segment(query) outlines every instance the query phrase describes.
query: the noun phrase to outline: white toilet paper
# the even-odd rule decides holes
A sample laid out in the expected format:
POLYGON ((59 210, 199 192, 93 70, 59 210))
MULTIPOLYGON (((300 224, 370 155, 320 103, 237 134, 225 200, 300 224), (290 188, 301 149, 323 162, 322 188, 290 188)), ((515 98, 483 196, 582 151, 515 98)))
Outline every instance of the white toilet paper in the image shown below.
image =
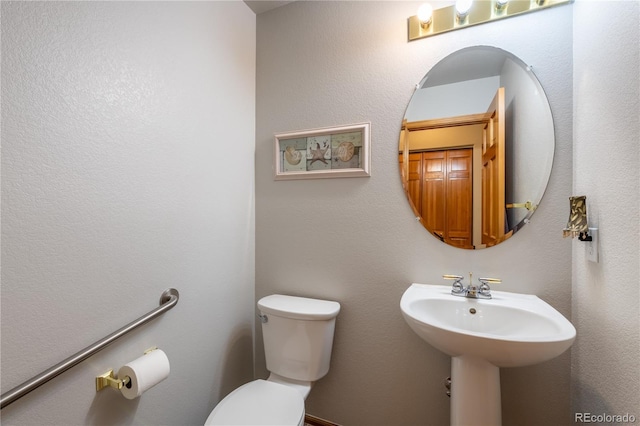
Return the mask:
POLYGON ((163 380, 167 378, 170 372, 170 366, 169 361, 165 353, 158 348, 127 364, 119 369, 117 377, 123 380, 127 375, 131 379, 129 384, 122 387, 121 392, 124 397, 128 399, 134 399, 163 380))

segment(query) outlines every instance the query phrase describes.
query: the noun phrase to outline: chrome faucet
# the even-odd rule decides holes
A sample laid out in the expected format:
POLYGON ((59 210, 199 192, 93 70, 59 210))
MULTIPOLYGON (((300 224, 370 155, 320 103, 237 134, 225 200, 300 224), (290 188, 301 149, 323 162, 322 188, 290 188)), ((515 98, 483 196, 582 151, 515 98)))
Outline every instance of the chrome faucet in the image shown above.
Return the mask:
POLYGON ((443 275, 444 279, 454 280, 452 287, 451 294, 456 296, 479 299, 492 299, 490 284, 488 283, 500 283, 502 280, 495 278, 479 278, 480 285, 474 284, 472 280, 472 275, 470 272, 470 281, 469 285, 465 287, 461 280, 465 279, 459 275, 443 275))

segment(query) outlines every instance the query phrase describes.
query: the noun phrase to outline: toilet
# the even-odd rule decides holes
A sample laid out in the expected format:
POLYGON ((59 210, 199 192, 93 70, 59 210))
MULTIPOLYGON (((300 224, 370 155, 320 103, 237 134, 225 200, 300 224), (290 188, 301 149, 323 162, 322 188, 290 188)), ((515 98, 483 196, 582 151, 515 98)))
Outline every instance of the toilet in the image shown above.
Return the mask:
POLYGON ((240 386, 224 398, 212 411, 204 425, 258 425, 303 426, 305 414, 304 402, 314 382, 326 375, 329 369, 336 317, 340 310, 339 302, 276 294, 259 299, 258 304, 262 326, 266 364, 270 374, 267 380, 258 379, 240 386))

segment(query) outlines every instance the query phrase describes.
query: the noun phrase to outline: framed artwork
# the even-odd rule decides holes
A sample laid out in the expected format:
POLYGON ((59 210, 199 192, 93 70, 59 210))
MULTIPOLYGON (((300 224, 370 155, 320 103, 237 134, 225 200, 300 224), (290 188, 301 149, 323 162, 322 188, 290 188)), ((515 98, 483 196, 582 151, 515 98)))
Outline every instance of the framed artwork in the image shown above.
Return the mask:
POLYGON ((336 127, 332 127, 276 134, 274 152, 275 157, 274 168, 274 180, 352 177, 370 177, 370 122, 336 127))

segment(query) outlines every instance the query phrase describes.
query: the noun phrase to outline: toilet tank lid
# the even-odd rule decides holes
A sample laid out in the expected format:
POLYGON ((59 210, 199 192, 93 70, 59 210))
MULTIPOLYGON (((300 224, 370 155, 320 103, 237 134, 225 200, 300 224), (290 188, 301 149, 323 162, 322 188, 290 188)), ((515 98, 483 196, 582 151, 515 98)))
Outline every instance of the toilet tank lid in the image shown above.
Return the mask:
POLYGON ((265 313, 287 318, 306 320, 328 320, 336 317, 340 310, 340 305, 338 302, 286 295, 275 294, 264 297, 258 301, 258 306, 263 313, 265 313))

